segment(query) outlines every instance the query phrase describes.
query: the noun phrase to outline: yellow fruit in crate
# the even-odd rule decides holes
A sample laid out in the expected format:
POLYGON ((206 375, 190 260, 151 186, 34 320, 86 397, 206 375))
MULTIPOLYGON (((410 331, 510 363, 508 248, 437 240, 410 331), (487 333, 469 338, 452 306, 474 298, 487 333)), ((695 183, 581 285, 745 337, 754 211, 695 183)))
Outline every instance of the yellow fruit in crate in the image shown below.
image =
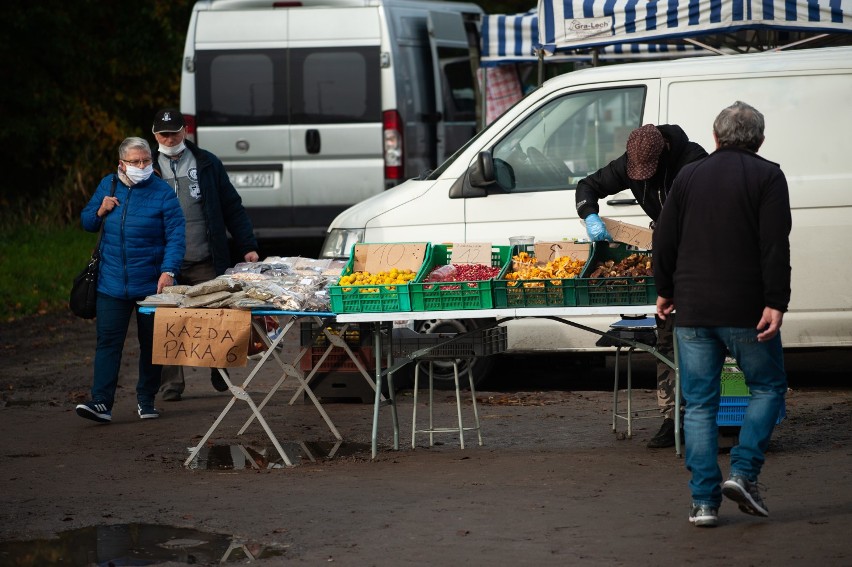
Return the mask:
MULTIPOLYGON (((346 276, 342 276, 339 281, 339 285, 344 286, 388 286, 387 291, 396 291, 395 285, 404 284, 416 278, 416 272, 406 269, 391 268, 389 270, 376 273, 371 273, 362 271, 354 272, 346 276)), ((381 290, 377 287, 360 289, 361 293, 377 293, 381 290)))

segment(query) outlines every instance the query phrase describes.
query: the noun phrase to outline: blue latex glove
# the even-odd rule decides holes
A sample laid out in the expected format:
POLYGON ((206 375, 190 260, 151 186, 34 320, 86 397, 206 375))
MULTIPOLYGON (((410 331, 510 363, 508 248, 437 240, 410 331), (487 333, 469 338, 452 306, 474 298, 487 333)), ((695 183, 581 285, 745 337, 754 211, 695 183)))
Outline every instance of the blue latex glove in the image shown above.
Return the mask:
POLYGON ((605 225, 598 214, 592 213, 585 218, 586 229, 590 240, 593 241, 613 241, 612 237, 608 232, 605 225))

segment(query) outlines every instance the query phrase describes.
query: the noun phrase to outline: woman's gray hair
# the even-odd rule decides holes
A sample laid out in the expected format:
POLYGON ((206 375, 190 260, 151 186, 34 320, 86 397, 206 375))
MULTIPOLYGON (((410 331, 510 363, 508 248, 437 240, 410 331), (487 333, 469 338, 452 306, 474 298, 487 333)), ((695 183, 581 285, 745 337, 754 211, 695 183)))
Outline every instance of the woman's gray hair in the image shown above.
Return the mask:
POLYGON ((755 108, 741 101, 737 101, 732 105, 722 110, 713 123, 713 129, 720 147, 733 146, 742 148, 757 152, 764 140, 764 131, 765 125, 764 116, 755 108))
POLYGON ((118 149, 119 159, 124 159, 128 151, 132 149, 142 149, 150 155, 152 154, 151 147, 146 139, 138 137, 128 137, 123 140, 118 149))

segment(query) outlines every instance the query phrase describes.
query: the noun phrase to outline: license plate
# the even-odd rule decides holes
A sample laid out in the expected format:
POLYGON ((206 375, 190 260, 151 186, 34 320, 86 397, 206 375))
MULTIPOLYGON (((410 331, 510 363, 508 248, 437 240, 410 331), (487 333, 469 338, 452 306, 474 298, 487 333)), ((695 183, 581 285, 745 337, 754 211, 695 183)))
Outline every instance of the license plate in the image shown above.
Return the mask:
POLYGON ((260 188, 274 187, 274 172, 229 172, 228 175, 232 184, 237 188, 262 187, 260 188))

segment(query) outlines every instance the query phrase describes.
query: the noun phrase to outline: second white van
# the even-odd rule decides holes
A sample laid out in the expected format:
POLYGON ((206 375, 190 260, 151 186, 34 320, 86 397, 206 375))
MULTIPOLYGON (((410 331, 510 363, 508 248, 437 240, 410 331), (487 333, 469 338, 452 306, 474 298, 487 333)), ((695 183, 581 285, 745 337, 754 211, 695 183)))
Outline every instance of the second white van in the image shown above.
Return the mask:
POLYGON ((419 0, 201 0, 194 5, 186 36, 181 82, 181 110, 187 120, 187 131, 200 146, 219 156, 240 196, 259 238, 322 237, 332 219, 347 207, 437 166, 476 133, 477 97, 473 71, 482 9, 472 3, 419 0))
MULTIPOLYGON (((846 137, 852 130, 852 47, 841 47, 758 54, 715 56, 658 63, 631 63, 572 72, 547 81, 469 142, 426 179, 409 181, 390 192, 364 201, 339 215, 329 229, 322 254, 329 257, 345 257, 354 242, 487 242, 506 245, 510 235, 533 235, 539 240, 586 239, 585 229, 576 215, 574 190, 578 181, 623 153, 628 132, 643 124, 676 124, 707 150, 713 152, 712 122, 720 110, 741 99, 766 115, 766 140, 759 154, 779 164, 788 178, 793 220, 791 239, 792 299, 784 324, 785 348, 852 347, 852 265, 847 261, 852 255, 852 162, 846 137)), ((594 351, 595 336, 552 321, 522 318, 508 323, 510 352, 594 351)), ((600 215, 647 227, 649 220, 628 190, 600 202, 600 215)), ((437 311, 433 320, 421 323, 421 332, 470 329, 478 320, 447 321, 437 311)), ((604 331, 614 320, 610 317, 588 317, 579 322, 604 331)))

